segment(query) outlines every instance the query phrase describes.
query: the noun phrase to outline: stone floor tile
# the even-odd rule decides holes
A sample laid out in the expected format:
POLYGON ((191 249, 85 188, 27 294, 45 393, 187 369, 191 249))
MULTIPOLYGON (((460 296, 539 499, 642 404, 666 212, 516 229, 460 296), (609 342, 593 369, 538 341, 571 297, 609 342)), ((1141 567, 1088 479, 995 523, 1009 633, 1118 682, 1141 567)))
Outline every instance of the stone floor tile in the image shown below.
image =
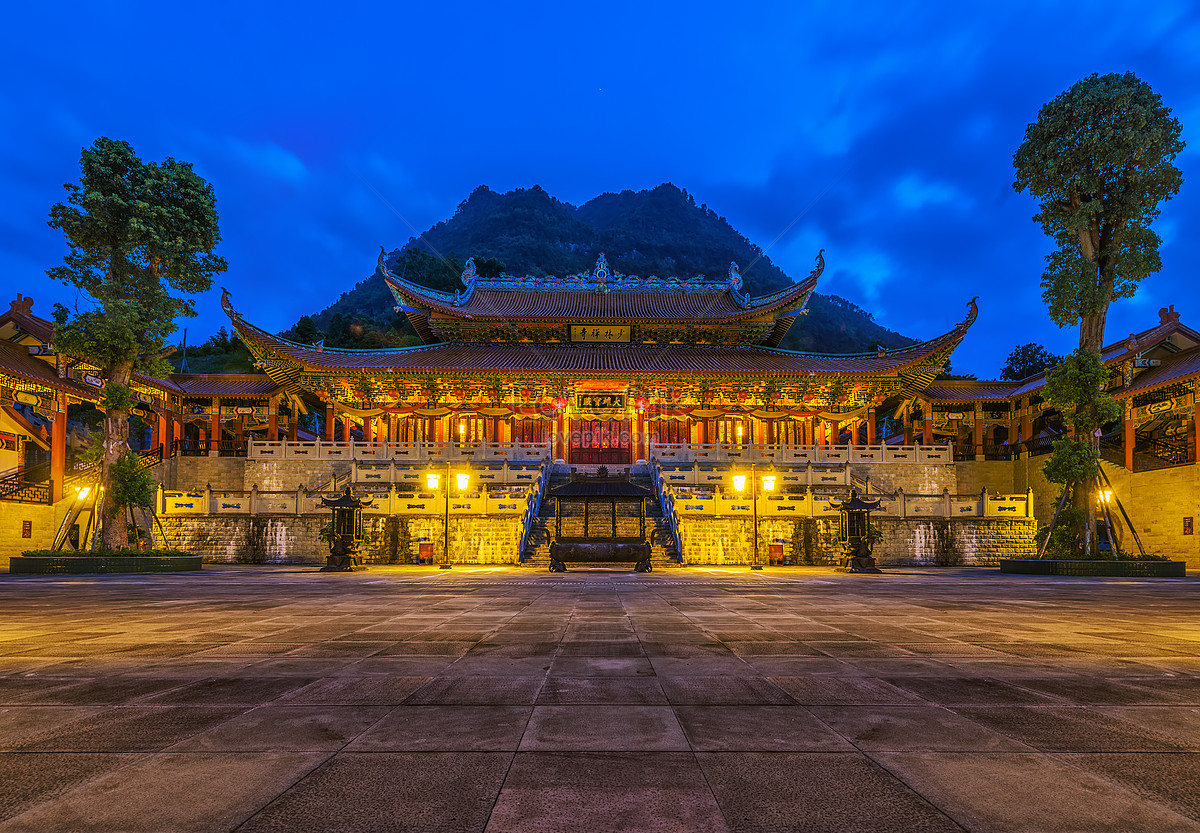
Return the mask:
POLYGON ((1143 753, 1135 754, 1075 754, 1062 756, 1063 760, 1124 787, 1143 797, 1157 802, 1194 820, 1200 820, 1200 791, 1195 787, 1200 781, 1200 754, 1160 753, 1143 753))
POLYGON ((794 701, 785 692, 767 680, 759 677, 702 676, 670 677, 660 676, 659 681, 672 705, 791 705, 794 701))
POLYGON ((531 706, 402 706, 391 711, 347 746, 347 751, 436 752, 516 751, 533 710, 531 706))
POLYGON ((289 676, 274 677, 237 676, 203 680, 143 699, 145 705, 231 705, 254 706, 269 702, 313 682, 311 677, 289 676))
POLYGON ((944 706, 977 705, 1020 705, 1053 704, 1061 701, 1051 697, 1014 686, 1002 681, 984 678, 950 677, 895 677, 887 680, 890 684, 910 692, 929 702, 944 706))
POLYGON ((275 705, 378 706, 398 705, 429 681, 430 677, 399 677, 375 675, 367 677, 354 677, 344 676, 327 678, 313 682, 305 687, 293 690, 276 700, 275 705))
POLYGON ((686 751, 689 746, 672 708, 665 706, 611 705, 574 705, 570 706, 539 706, 535 708, 520 745, 520 751, 686 751))
POLYGON ((1178 750, 1184 747, 1166 736, 1088 708, 1072 706, 1038 707, 954 707, 955 712, 977 723, 1042 751, 1053 752, 1147 752, 1178 750))
POLYGON ((637 705, 667 705, 667 699, 657 678, 648 677, 583 677, 549 676, 537 699, 537 705, 577 705, 581 704, 612 705, 624 704, 637 705))
POLYGON ((390 707, 281 705, 268 705, 250 710, 228 721, 167 748, 165 752, 276 752, 337 751, 356 738, 390 711, 390 707))
POLYGON ((846 705, 812 706, 809 711, 860 750, 867 751, 983 751, 1032 752, 1032 748, 986 728, 945 708, 926 705, 887 705, 853 706, 846 705))
POLYGON ((446 677, 471 676, 493 677, 514 676, 525 676, 534 677, 546 674, 550 668, 554 652, 552 650, 545 654, 533 657, 511 657, 492 655, 477 656, 470 652, 445 668, 440 674, 446 677))
POLYGON ((237 833, 369 833, 477 833, 484 829, 511 761, 513 753, 344 753, 339 753, 280 796, 241 827, 237 833))
POLYGON ((960 831, 960 827, 897 779, 860 753, 793 753, 730 752, 724 753, 697 753, 697 759, 727 821, 738 831, 827 831, 842 833, 876 833, 883 831, 960 831))
POLYGON ((557 656, 553 659, 550 671, 550 675, 589 677, 612 676, 655 676, 655 670, 649 658, 645 657, 615 658, 607 657, 574 656, 568 657, 557 656))
POLYGON ((1134 830, 1158 833, 1197 833, 1200 825, 1157 803, 1145 800, 1107 780, 1090 776, 1068 763, 1070 756, 993 753, 916 753, 882 752, 871 755, 879 764, 968 830, 991 831, 998 833, 1045 833, 1049 831, 1073 831, 1077 833, 1129 833, 1134 830))
POLYGON ((64 724, 94 715, 104 710, 103 706, 21 706, 0 706, 0 749, 10 749, 32 735, 42 733, 64 724))
POLYGON ((877 678, 869 677, 836 677, 826 675, 805 677, 770 677, 773 683, 802 705, 833 705, 854 706, 915 703, 922 702, 921 698, 910 692, 906 691, 877 678))
POLYGON ((708 752, 732 752, 755 751, 778 752, 813 751, 853 751, 850 744, 808 710, 792 706, 677 706, 675 713, 693 750, 708 752))
POLYGON ((1155 685, 1136 685, 1128 682, 1094 677, 1072 676, 1059 676, 1046 678, 1022 676, 1007 676, 1006 681, 1019 687, 1058 698, 1071 703, 1086 705, 1149 705, 1176 704, 1180 700, 1175 694, 1163 691, 1155 685))
POLYGON ((1200 751, 1200 706, 1096 706, 1095 710, 1108 716, 1137 725, 1143 728, 1168 737, 1191 751, 1200 751))
POLYGON ((533 705, 546 677, 439 677, 430 681, 405 700, 407 705, 533 705))
POLYGON ((55 802, 42 804, 0 825, 2 833, 43 833, 52 829, 76 833, 124 831, 131 833, 184 833, 233 829, 322 762, 325 754, 264 754, 242 753, 238 754, 162 754, 149 757, 83 785, 55 802))
POLYGON ((76 789, 99 776, 137 761, 139 756, 124 754, 55 754, 21 753, 17 754, 0 754, 0 830, 4 819, 9 819, 38 804, 56 799, 76 789))
POLYGON ((242 707, 174 706, 161 707, 133 706, 113 708, 30 735, 17 744, 17 748, 26 751, 85 752, 145 752, 156 751, 224 722, 245 711, 242 707))
POLYGON ((728 833, 729 829, 691 753, 522 753, 516 756, 490 818, 486 833, 593 833, 597 831, 653 831, 657 833, 728 833))

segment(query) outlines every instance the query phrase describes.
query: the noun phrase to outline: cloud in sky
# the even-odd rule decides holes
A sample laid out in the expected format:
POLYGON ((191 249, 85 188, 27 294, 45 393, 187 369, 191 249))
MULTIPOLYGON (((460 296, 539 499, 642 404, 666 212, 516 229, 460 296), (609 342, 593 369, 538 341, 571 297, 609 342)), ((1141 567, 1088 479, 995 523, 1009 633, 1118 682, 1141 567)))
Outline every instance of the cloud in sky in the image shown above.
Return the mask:
MULTIPOLYGON (((846 296, 895 329, 918 338, 937 335, 961 319, 964 302, 980 294, 980 320, 954 358, 956 370, 994 376, 1015 341, 1041 340, 1057 352, 1070 349, 1076 336, 1051 325, 1037 286, 1048 244, 1032 221, 1033 201, 1012 191, 1011 155, 1041 105, 1088 73, 1135 70, 1177 111, 1192 145, 1180 160, 1187 180, 1179 197, 1163 208, 1164 269, 1146 281, 1136 302, 1119 302, 1110 313, 1110 335, 1145 328, 1156 307, 1171 303, 1196 324, 1190 265, 1200 259, 1200 244, 1185 232, 1200 209, 1200 137, 1191 133, 1200 120, 1200 13, 1191 2, 1159 2, 1147 9, 1113 0, 1079 15, 1077 3, 1021 2, 979 8, 947 3, 766 3, 731 12, 727 4, 444 5, 338 8, 319 5, 178 7, 150 3, 62 10, 27 5, 10 11, 0 70, 18 82, 0 88, 0 268, 11 291, 33 294, 42 313, 71 293, 43 276, 66 249, 44 220, 63 183, 78 178, 78 151, 100 134, 125 139, 147 160, 172 155, 192 162, 216 189, 229 274, 221 277, 249 318, 275 331, 322 307, 371 272, 379 244, 392 248, 444 218, 480 183, 497 190, 536 185, 575 204, 603 192, 675 182, 764 248, 791 276, 807 275, 817 248, 825 248, 829 266, 821 289, 846 296)), ((210 333, 223 323, 215 292, 201 300, 192 333, 210 333)))

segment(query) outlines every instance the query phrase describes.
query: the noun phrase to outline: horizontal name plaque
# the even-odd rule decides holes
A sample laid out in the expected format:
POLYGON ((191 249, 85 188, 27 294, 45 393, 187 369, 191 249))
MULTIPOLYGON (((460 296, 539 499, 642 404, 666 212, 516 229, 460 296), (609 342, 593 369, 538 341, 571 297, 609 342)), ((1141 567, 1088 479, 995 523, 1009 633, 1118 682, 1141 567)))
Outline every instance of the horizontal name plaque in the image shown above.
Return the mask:
POLYGON ((631 326, 618 326, 599 324, 588 324, 584 323, 572 325, 570 329, 570 337, 572 342, 625 343, 629 343, 631 339, 631 326))
POLYGON ((624 410, 626 405, 626 398, 624 394, 602 393, 581 393, 576 395, 576 404, 579 409, 588 411, 601 410, 624 410))

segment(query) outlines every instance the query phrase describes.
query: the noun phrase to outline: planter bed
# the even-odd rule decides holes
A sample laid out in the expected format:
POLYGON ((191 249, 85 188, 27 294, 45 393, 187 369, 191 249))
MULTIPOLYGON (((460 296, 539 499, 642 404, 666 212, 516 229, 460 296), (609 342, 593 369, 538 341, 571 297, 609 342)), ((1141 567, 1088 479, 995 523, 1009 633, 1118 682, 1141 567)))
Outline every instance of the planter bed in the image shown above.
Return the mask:
POLYGON ((170 572, 200 570, 202 558, 198 555, 149 556, 125 555, 98 555, 56 556, 13 556, 10 560, 9 572, 13 574, 85 574, 170 572))
POLYGON ((1000 559, 1000 571, 1004 573, 1053 576, 1159 577, 1184 577, 1186 573, 1186 561, 1136 561, 1035 559, 1000 559))

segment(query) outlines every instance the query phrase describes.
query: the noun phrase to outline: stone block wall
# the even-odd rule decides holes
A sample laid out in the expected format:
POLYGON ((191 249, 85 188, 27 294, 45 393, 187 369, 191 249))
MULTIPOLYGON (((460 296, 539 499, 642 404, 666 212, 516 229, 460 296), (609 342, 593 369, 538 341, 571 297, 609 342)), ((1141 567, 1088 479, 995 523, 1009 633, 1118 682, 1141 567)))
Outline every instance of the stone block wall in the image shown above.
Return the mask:
POLYGON ((1010 461, 963 461, 956 464, 958 483, 958 493, 978 495, 985 487, 990 494, 1015 494, 1025 492, 1026 487, 1016 488, 1015 464, 1010 461))
POLYGON ((0 566, 7 568, 11 556, 19 555, 25 550, 48 549, 52 546, 54 537, 70 504, 68 499, 53 505, 19 503, 8 501, 0 502, 0 566), (30 522, 31 538, 22 538, 22 532, 25 520, 30 522))
POLYGON ((940 494, 946 488, 953 494, 960 491, 955 465, 945 465, 897 463, 850 463, 850 469, 852 476, 865 479, 869 476, 872 490, 892 492, 899 488, 903 489, 906 494, 940 494))
MULTIPOLYGON (((880 565, 993 566, 1001 557, 1020 557, 1035 553, 1036 522, 978 518, 899 518, 876 517, 871 520, 884 536, 874 550, 880 565)), ((708 518, 697 520, 683 518, 680 523, 680 534, 684 548, 684 563, 695 565, 750 565, 753 558, 753 520, 740 518, 708 518)), ((792 565, 836 565, 841 557, 836 518, 807 518, 795 520, 759 520, 759 563, 766 563, 771 543, 781 544, 792 565)))
MULTIPOLYGON (((1130 472, 1122 467, 1101 463, 1115 492, 1129 514, 1147 552, 1157 553, 1178 560, 1187 560, 1189 569, 1200 569, 1200 532, 1197 528, 1200 517, 1200 465, 1189 465, 1144 472, 1130 472), (1185 535, 1184 518, 1192 518, 1192 535, 1185 535)), ((1120 542, 1124 548, 1136 550, 1136 544, 1128 536, 1120 542)), ((1114 502, 1110 511, 1120 516, 1114 502)), ((1118 526, 1125 526, 1118 516, 1118 526)))
POLYGON ((871 521, 883 535, 874 552, 879 564, 942 566, 994 566, 1000 558, 1026 557, 1036 554, 1035 536, 1037 525, 1033 519, 1018 521, 987 518, 941 518, 907 519, 880 517, 871 521))
MULTIPOLYGON (((200 554, 207 563, 323 563, 329 546, 319 538, 320 529, 329 521, 329 514, 314 515, 264 515, 170 516, 162 518, 170 546, 200 554)), ((443 518, 436 516, 387 516, 365 514, 363 524, 370 542, 362 555, 365 563, 410 563, 420 552, 420 543, 428 543, 435 563, 442 562, 444 553, 443 518)), ((452 563, 473 564, 517 563, 521 530, 521 516, 470 518, 451 518, 449 556, 452 563)))

